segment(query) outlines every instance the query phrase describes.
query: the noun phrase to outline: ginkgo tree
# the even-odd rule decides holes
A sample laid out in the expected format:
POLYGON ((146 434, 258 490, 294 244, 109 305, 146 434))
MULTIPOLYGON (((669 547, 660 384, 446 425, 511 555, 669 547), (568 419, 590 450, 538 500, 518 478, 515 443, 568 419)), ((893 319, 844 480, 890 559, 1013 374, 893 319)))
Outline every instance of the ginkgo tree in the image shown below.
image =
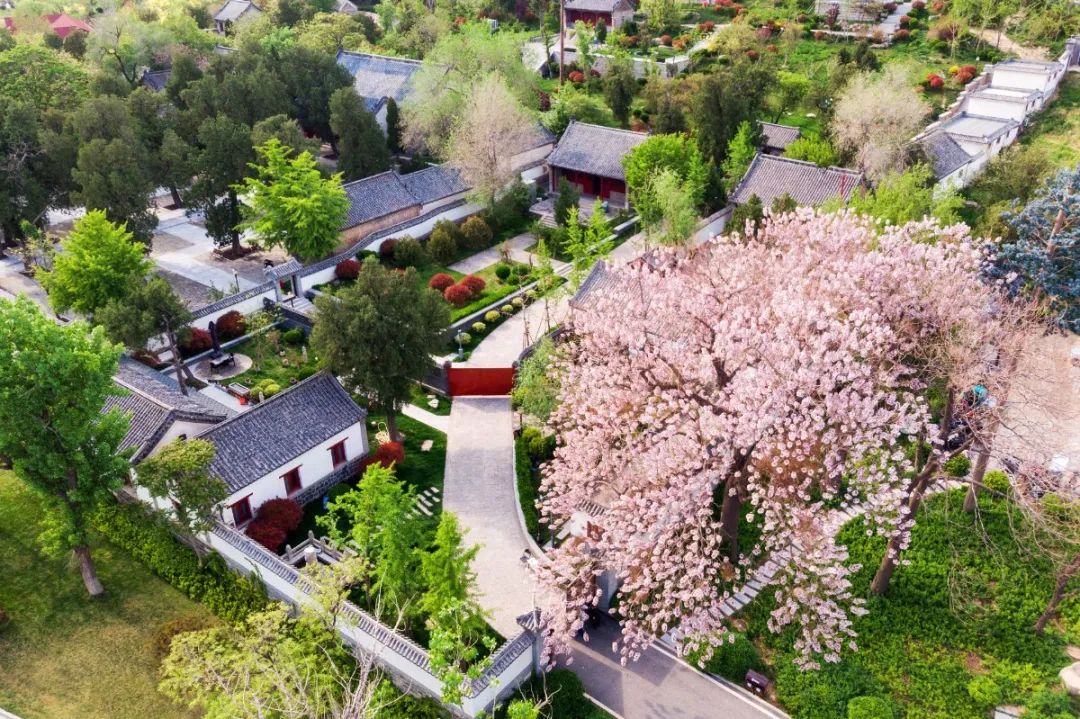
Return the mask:
POLYGON ((821 214, 801 208, 766 222, 754 233, 723 238, 692 252, 658 251, 649 262, 621 269, 588 310, 575 314, 573 333, 559 357, 560 403, 550 422, 562 441, 544 472, 542 512, 553 527, 597 501, 605 507, 588 532, 553 549, 539 575, 552 592, 546 615, 554 652, 583 625, 584 609, 598 600, 597 574, 610 569, 618 574, 623 658, 633 658, 657 636, 670 634, 682 649, 708 649, 726 638, 727 619, 720 606, 764 564, 770 564, 775 604, 768 624, 774 632, 794 624, 802 667, 835 660, 854 639, 851 616, 864 610, 848 579, 852 571, 828 507, 858 508, 869 528, 890 537, 884 572, 890 573, 906 544, 915 510, 937 468, 961 447, 939 441, 942 425, 951 430, 950 413, 929 399, 928 384, 957 399, 977 381, 994 391, 1006 366, 986 364, 985 351, 999 336, 996 308, 1009 301, 978 275, 980 258, 961 226, 942 228, 928 221, 884 228, 851 213, 821 214), (738 531, 742 520, 754 524, 759 536, 745 546, 738 531))

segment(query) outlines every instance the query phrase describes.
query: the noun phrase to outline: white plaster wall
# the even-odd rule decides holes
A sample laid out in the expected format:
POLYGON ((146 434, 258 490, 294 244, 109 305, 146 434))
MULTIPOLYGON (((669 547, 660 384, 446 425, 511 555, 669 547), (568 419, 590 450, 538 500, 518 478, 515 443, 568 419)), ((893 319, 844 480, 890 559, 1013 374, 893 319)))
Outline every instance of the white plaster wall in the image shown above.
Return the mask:
POLYGON ((253 514, 261 504, 271 499, 286 497, 283 475, 290 470, 298 467, 300 471, 301 488, 305 488, 330 474, 334 469, 329 450, 331 446, 344 439, 346 443, 346 459, 353 459, 367 453, 368 447, 366 428, 363 423, 357 423, 297 457, 292 461, 283 465, 249 485, 233 493, 226 499, 222 513, 224 521, 228 524, 232 524, 231 505, 248 496, 253 514))
POLYGON ((465 191, 435 200, 426 204, 422 205, 420 210, 419 215, 424 215, 430 212, 454 203, 466 197, 469 191, 465 191))
POLYGON ((245 315, 248 315, 263 309, 263 298, 275 299, 273 288, 270 288, 267 292, 260 294, 224 308, 216 312, 195 319, 190 326, 207 330, 211 321, 216 321, 222 316, 228 312, 235 310, 245 315))
POLYGON ((1005 68, 995 67, 993 71, 992 82, 994 87, 1029 89, 1042 91, 1051 87, 1053 83, 1050 74, 1024 72, 1005 68))
POLYGON ((970 155, 980 155, 987 151, 987 144, 985 143, 969 140, 959 136, 953 136, 953 139, 970 155))
POLYGON ((974 97, 969 99, 966 111, 972 114, 1018 121, 1022 121, 1026 115, 1027 105, 1019 103, 992 99, 985 97, 974 97))
POLYGON ((385 102, 375 115, 375 119, 385 135, 387 130, 387 122, 386 118, 387 114, 387 106, 385 102))
POLYGON ((149 457, 159 452, 161 448, 168 444, 182 435, 184 435, 188 438, 195 438, 197 435, 213 426, 216 423, 209 423, 186 421, 176 421, 169 428, 151 451, 146 455, 149 457))

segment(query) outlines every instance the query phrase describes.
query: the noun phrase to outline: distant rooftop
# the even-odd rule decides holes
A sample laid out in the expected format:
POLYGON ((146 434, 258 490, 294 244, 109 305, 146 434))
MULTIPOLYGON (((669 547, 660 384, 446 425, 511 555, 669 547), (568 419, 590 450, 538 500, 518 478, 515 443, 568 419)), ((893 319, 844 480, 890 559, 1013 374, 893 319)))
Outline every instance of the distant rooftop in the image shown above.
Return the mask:
POLYGON ((939 130, 925 138, 920 143, 931 163, 934 174, 937 179, 941 179, 951 174, 973 159, 948 133, 939 130))
POLYGON ((435 165, 419 171, 403 175, 391 170, 342 185, 351 203, 342 230, 403 210, 414 205, 423 205, 470 189, 457 170, 444 165, 435 165))
POLYGON ((994 65, 995 69, 999 68, 1013 71, 1017 71, 1041 74, 1047 74, 1059 71, 1063 69, 1060 63, 1052 61, 1046 61, 1015 59, 1009 59, 994 65))
POLYGON ((1003 135, 1018 127, 1018 122, 979 115, 975 115, 964 112, 950 118, 940 129, 962 139, 968 139, 986 143, 992 142, 1003 135))
POLYGON ((762 146, 768 149, 781 151, 800 137, 801 132, 800 128, 796 127, 764 122, 758 122, 761 128, 762 140, 762 146))
POLYGON ((366 109, 370 112, 377 112, 387 98, 392 98, 398 103, 403 102, 411 90, 411 79, 423 64, 417 60, 346 51, 342 50, 337 53, 337 62, 354 77, 354 87, 365 103, 366 109))
POLYGON ((622 162, 626 155, 648 138, 648 134, 571 121, 548 159, 548 166, 592 174, 612 179, 626 180, 622 162))
POLYGON ((249 0, 228 0, 214 16, 214 21, 225 22, 234 22, 249 12, 262 13, 261 9, 249 0))
POLYGON ((586 12, 610 13, 621 10, 633 10, 633 5, 627 0, 566 0, 564 7, 567 10, 572 10, 586 12))
POLYGON ((758 153, 743 177, 731 195, 731 200, 738 204, 746 203, 752 195, 757 195, 767 209, 775 199, 788 193, 799 205, 816 206, 836 197, 847 198, 863 181, 862 172, 836 167, 822 168, 813 163, 758 153))

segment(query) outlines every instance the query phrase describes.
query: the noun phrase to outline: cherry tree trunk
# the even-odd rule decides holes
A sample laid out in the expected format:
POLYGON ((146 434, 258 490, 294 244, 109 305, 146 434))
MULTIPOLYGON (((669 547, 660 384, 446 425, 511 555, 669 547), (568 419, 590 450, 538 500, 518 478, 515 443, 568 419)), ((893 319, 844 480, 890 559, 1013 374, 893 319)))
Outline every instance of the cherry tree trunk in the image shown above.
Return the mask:
POLYGON ((990 456, 990 450, 988 446, 984 445, 980 445, 974 468, 973 468, 968 489, 963 506, 964 511, 970 513, 975 511, 978 503, 978 494, 982 487, 982 482, 986 472, 990 456))
POLYGON ((1064 567, 1058 576, 1054 591, 1046 608, 1037 621, 1034 628, 1036 633, 1041 635, 1044 631, 1047 624, 1055 613, 1058 606, 1064 597, 1066 586, 1080 569, 1080 554, 1077 554, 1069 564, 1064 567))
POLYGON ((89 594, 93 597, 97 597, 103 595, 105 590, 98 577, 92 559, 89 547, 86 545, 75 546, 73 551, 79 562, 81 574, 86 588, 89 594))
POLYGON ((721 509, 721 533, 728 548, 729 557, 734 564, 738 561, 739 551, 739 522, 743 501, 742 493, 737 480, 734 476, 730 476, 725 482, 723 490, 724 494, 721 509))

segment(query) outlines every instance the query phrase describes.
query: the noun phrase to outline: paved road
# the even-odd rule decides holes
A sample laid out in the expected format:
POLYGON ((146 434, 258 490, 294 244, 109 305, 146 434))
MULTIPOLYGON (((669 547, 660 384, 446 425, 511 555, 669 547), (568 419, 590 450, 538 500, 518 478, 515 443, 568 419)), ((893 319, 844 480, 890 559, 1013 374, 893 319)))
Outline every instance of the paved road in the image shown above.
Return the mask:
POLYGON ((454 399, 450 416, 443 496, 444 509, 456 513, 462 526, 468 530, 466 542, 481 545, 473 566, 483 607, 491 612, 491 624, 505 637, 510 638, 520 631, 515 618, 529 611, 533 604, 534 580, 520 559, 530 544, 520 521, 515 486, 514 451, 510 399, 506 397, 459 397, 454 399))
POLYGON ((589 631, 590 641, 576 643, 570 668, 581 677, 588 694, 624 719, 770 719, 787 717, 783 713, 689 667, 666 652, 653 647, 646 650, 638 661, 621 666, 619 657, 610 647, 619 637, 618 625, 612 620, 606 619, 589 631))

